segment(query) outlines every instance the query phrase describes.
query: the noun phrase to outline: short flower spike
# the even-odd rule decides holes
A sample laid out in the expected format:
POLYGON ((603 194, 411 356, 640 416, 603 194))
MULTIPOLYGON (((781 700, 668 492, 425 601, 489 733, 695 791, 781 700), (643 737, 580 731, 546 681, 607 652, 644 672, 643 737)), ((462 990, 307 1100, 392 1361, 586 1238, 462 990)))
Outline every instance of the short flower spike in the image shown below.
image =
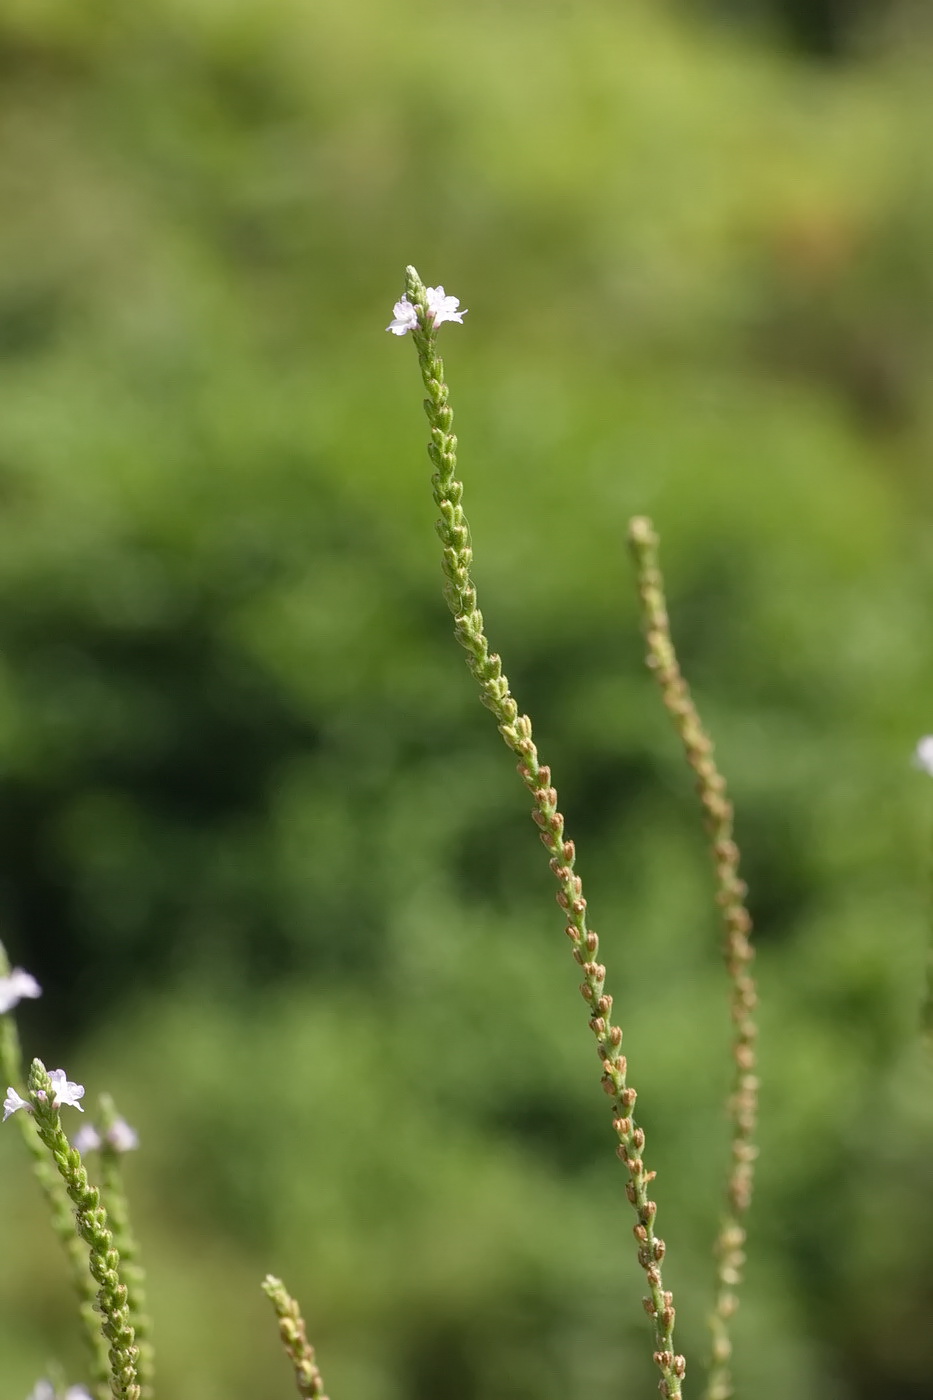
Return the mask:
MULTIPOLYGON (((431 327, 435 329, 445 322, 456 322, 461 324, 468 309, 459 310, 459 299, 445 294, 443 286, 426 288, 426 299, 431 327)), ((409 301, 407 294, 394 306, 394 319, 386 329, 396 335, 404 335, 410 330, 417 330, 419 325, 417 307, 409 301)))
POLYGON ((14 968, 8 976, 0 977, 0 1014, 5 1014, 11 1011, 23 998, 38 998, 41 994, 41 987, 33 976, 21 968, 14 968))

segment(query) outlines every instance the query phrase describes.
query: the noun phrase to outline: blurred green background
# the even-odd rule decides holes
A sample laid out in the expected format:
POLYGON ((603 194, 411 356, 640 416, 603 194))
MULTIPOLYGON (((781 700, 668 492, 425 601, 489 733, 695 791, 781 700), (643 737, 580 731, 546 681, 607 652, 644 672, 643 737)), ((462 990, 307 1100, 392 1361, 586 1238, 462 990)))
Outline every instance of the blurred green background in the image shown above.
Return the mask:
MULTIPOLYGON (((409 0, 6 0, 0 20, 0 922, 12 956, 47 988, 20 1016, 26 1047, 97 1091, 109 1087, 144 1141, 129 1169, 149 1268, 164 1400, 253 1400, 291 1392, 260 1278, 272 1269, 301 1297, 334 1400, 506 1400, 656 1393, 627 1205, 574 968, 520 783, 467 674, 443 604, 415 353, 384 333, 408 261, 470 308, 465 326, 443 329, 486 622, 557 781, 610 972, 649 1145, 689 1386, 698 1395, 725 1148, 728 1022, 709 869, 688 774, 644 667, 623 532, 631 513, 651 513, 662 533, 676 639, 734 792, 758 938, 762 1012, 762 1151, 745 1300, 736 1325, 738 1394, 762 1400, 920 1400, 933 1395, 933 1097, 917 1063, 933 787, 907 760, 933 719, 933 397, 933 23, 912 3, 409 0)), ((56 1352, 77 1382, 83 1360, 62 1266, 14 1131, 0 1134, 2 1397, 21 1400, 56 1352)))

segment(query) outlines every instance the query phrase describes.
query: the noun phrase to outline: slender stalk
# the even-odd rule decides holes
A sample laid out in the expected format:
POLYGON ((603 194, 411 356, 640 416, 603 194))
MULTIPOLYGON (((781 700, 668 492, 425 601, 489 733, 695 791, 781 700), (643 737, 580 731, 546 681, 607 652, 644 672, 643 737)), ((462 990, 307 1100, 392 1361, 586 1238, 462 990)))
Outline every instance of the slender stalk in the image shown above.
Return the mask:
POLYGON ((115 1400, 142 1400, 137 1369, 138 1350, 127 1304, 127 1288, 121 1275, 120 1260, 98 1190, 91 1186, 79 1152, 71 1146, 61 1126, 59 1110, 55 1107, 52 1081, 42 1062, 34 1058, 29 1075, 28 1090, 38 1134, 51 1156, 73 1205, 78 1233, 88 1246, 90 1272, 98 1286, 97 1297, 100 1313, 99 1324, 108 1345, 110 1391, 115 1400))
POLYGON ((671 637, 662 576, 658 562, 658 538, 649 519, 635 518, 629 524, 629 541, 635 561, 647 649, 647 664, 657 679, 662 698, 681 739, 688 763, 694 772, 713 857, 718 903, 721 911, 724 934, 723 954, 730 982, 734 1072, 729 1107, 732 1130, 731 1161, 724 1212, 716 1244, 716 1294, 711 1320, 712 1343, 705 1400, 727 1400, 732 1394, 730 1321, 738 1306, 737 1288, 741 1283, 746 1235, 744 1222, 752 1197, 759 1082, 756 1073, 756 986, 750 969, 754 954, 750 940, 752 925, 745 901, 747 889, 739 874, 740 853, 733 836, 734 814, 724 780, 715 763, 712 743, 703 727, 678 662, 671 637))
POLYGON ((456 474, 456 441, 443 364, 436 350, 436 331, 427 305, 426 290, 414 268, 408 267, 406 275, 407 298, 417 308, 418 326, 412 331, 427 396, 424 406, 430 429, 429 455, 435 468, 432 481, 440 517, 436 527, 441 540, 445 598, 454 619, 455 636, 467 653, 467 663, 479 686, 482 703, 494 713, 502 738, 518 759, 518 772, 534 803, 532 813, 558 885, 557 901, 567 917, 566 931, 574 958, 583 971, 582 993, 602 1065, 602 1086, 612 1102, 613 1126, 618 1139, 617 1153, 627 1169, 626 1193, 637 1217, 634 1228, 638 1260, 646 1275, 649 1293, 643 1304, 654 1326, 655 1344, 654 1360, 661 1373, 660 1393, 671 1400, 681 1396, 686 1361, 673 1350, 675 1312, 671 1293, 663 1288, 661 1265, 667 1247, 655 1231, 656 1205, 647 1190, 656 1173, 647 1171, 642 1157, 646 1135, 633 1116, 636 1090, 627 1084, 627 1063, 620 1051, 623 1030, 611 1021, 612 998, 605 992, 606 968, 598 961, 599 943, 596 933, 588 927, 582 883, 575 871, 575 846, 566 836, 549 767, 540 763, 529 717, 520 715, 499 656, 490 652, 471 574, 472 553, 469 528, 461 503, 464 489, 456 474))
MULTIPOLYGON (((100 1317, 96 1307, 97 1291, 89 1271, 88 1247, 75 1230, 74 1216, 65 1186, 46 1154, 30 1114, 20 1113, 15 1115, 19 1123, 25 1145, 33 1161, 34 1172, 48 1207, 53 1230, 65 1251, 71 1282, 78 1299, 83 1336, 88 1349, 91 1373, 96 1400, 108 1400, 110 1393, 110 1369, 107 1346, 101 1332, 100 1317)), ((23 1087, 22 1052, 13 1014, 0 1015, 0 1080, 20 1092, 23 1087)), ((0 976, 9 976, 10 965, 4 948, 0 943, 0 976)))
POLYGON ((286 1353, 293 1365, 297 1390, 303 1400, 328 1400, 324 1393, 322 1376, 316 1364, 314 1348, 308 1342, 305 1323, 297 1303, 288 1293, 280 1279, 268 1274, 262 1285, 263 1290, 270 1299, 278 1317, 280 1336, 286 1353))

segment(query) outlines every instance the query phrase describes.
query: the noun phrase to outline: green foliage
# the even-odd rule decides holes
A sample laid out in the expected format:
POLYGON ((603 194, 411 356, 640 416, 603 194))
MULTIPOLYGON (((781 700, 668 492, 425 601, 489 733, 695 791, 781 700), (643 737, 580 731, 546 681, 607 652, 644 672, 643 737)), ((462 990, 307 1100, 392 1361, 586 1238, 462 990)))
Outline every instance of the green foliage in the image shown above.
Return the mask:
MULTIPOLYGON (((0 176, 0 837, 4 939, 49 993, 22 1016, 26 1048, 118 1100, 144 1141, 128 1172, 149 1273, 165 1397, 253 1400, 282 1369, 259 1278, 280 1272, 301 1300, 330 1394, 338 1400, 469 1400, 653 1386, 620 1178, 561 926, 518 784, 448 634, 413 358, 382 332, 408 261, 471 308, 447 349, 487 627, 556 775, 606 956, 651 1142, 683 1351, 702 1355, 713 1235, 727 1148, 728 1029, 707 861, 683 764, 643 669, 624 523, 648 511, 663 532, 675 641, 728 775, 761 950, 763 1149, 735 1366, 740 1393, 769 1399, 920 1393, 933 1362, 921 1301, 930 1288, 929 1103, 908 1066, 922 982, 928 795, 905 759, 930 722, 929 553, 933 279, 928 46, 879 46, 870 59, 824 71, 649 5, 401 5, 13 0, 0 18, 4 139, 0 176)), ((10 1224, 0 1269, 4 1395, 27 1395, 49 1350, 81 1366, 60 1267, 11 1134, 0 1136, 0 1182, 10 1224)))

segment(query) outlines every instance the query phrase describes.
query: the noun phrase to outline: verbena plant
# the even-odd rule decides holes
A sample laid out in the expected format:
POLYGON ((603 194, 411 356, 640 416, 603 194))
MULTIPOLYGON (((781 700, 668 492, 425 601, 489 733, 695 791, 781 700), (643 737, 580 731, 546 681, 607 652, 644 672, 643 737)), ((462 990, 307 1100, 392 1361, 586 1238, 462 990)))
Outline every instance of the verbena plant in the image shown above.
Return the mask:
MULTIPOLYGON (((532 803, 532 814, 550 865, 600 1065, 600 1083, 610 1102, 612 1128, 632 1210, 636 1253, 648 1287, 644 1301, 662 1393, 671 1400, 682 1396, 687 1363, 674 1344, 675 1305, 661 1275, 667 1247, 659 1232, 644 1132, 636 1119, 636 1100, 596 933, 591 927, 574 845, 566 833, 550 768, 540 760, 529 717, 519 712, 499 656, 490 650, 472 576, 472 546, 457 469, 457 443, 437 333, 443 322, 463 322, 458 299, 423 285, 413 267, 407 269, 406 287, 388 330, 413 337, 423 381, 446 600, 483 704, 491 711, 532 803)), ((100 1098, 98 1125, 85 1125, 69 1140, 62 1126, 62 1108, 83 1109, 84 1088, 34 1058, 25 1077, 13 1010, 20 1000, 41 993, 35 979, 21 968, 12 969, 0 945, 0 1078, 8 1086, 3 1121, 15 1115, 67 1259, 87 1348, 87 1386, 38 1381, 32 1400, 151 1400, 155 1392, 154 1360, 144 1283, 121 1174, 122 1154, 136 1146, 136 1136, 107 1097, 100 1098)), ((721 1222, 715 1245, 715 1289, 704 1378, 705 1400, 725 1400, 732 1395, 730 1327, 744 1264, 745 1218, 752 1196, 758 1092, 755 1008, 750 922, 733 829, 733 810, 702 724, 680 671, 670 633, 655 530, 646 518, 634 518, 628 534, 641 606, 648 661, 694 774, 714 864, 716 899, 722 914, 724 958, 730 985, 734 1071, 729 1106, 732 1139, 721 1222)), ((300 1310, 279 1279, 268 1276, 262 1285, 276 1312, 282 1342, 302 1398, 323 1400, 323 1383, 300 1310)), ((933 772, 932 739, 919 747, 918 762, 933 772)))

